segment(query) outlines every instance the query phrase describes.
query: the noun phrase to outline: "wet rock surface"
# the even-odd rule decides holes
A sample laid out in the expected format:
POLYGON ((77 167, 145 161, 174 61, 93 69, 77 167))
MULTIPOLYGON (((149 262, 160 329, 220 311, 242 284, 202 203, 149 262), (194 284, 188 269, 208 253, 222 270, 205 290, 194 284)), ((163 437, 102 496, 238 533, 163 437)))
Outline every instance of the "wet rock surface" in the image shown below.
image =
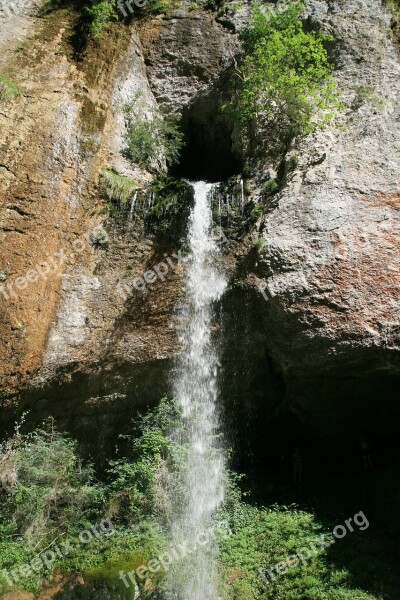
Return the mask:
MULTIPOLYGON (((2 144, 1 278, 3 286, 63 248, 68 257, 59 268, 10 300, 1 298, 2 388, 2 427, 9 432, 21 411, 29 409, 28 426, 32 427, 49 414, 82 442, 86 454, 98 454, 101 463, 117 431, 129 430, 129 417, 169 392, 169 375, 178 351, 176 309, 180 297, 183 264, 141 291, 131 286, 128 294, 119 293, 125 282, 144 273, 182 247, 182 239, 160 247, 157 236, 145 231, 141 217, 116 223, 107 219, 106 201, 97 185, 101 168, 112 167, 147 186, 149 176, 123 159, 125 124, 122 107, 141 93, 150 109, 156 103, 197 123, 193 139, 198 141, 200 125, 218 124, 203 135, 203 148, 212 143, 213 136, 227 135, 229 142, 220 147, 234 146, 235 131, 210 106, 219 102, 218 90, 237 50, 237 28, 248 16, 247 5, 225 21, 205 10, 190 12, 185 4, 175 13, 146 20, 118 51, 111 46, 93 48, 78 68, 67 49, 68 19, 53 28, 49 41, 36 42, 29 58, 19 57, 20 81, 27 77, 22 97, 1 110, 2 144), (106 227, 109 238, 107 248, 89 242, 95 227, 106 227), (85 240, 83 250, 70 256, 75 239, 85 240)), ((236 418, 250 421, 262 414, 266 421, 279 411, 292 411, 322 436, 351 435, 361 425, 351 418, 363 412, 363 424, 382 430, 398 415, 396 397, 399 381, 399 262, 400 70, 398 54, 387 33, 390 17, 377 2, 348 0, 335 3, 313 2, 309 11, 310 24, 320 23, 335 36, 336 77, 344 98, 346 131, 323 131, 302 142, 289 154, 296 157, 281 170, 281 190, 267 202, 267 209, 247 234, 228 240, 224 252, 233 284, 239 277, 246 289, 233 285, 223 300, 221 322, 223 353, 223 399, 236 418), (377 416, 375 397, 383 397, 377 416), (255 240, 265 240, 255 249, 255 240)), ((267 156, 260 158, 251 175, 247 201, 263 202, 262 183, 280 168, 267 156)))

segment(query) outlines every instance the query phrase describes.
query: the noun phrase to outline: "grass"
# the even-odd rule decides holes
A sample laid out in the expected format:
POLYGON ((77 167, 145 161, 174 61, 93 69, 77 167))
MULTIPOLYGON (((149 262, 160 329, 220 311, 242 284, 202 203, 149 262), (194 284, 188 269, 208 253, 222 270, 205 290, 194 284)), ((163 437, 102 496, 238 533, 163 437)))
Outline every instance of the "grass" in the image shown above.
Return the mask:
POLYGON ((112 169, 103 169, 100 174, 100 186, 109 201, 118 204, 121 208, 125 207, 135 191, 139 189, 138 183, 134 180, 125 176, 120 175, 118 172, 112 169))
POLYGON ((3 74, 0 74, 0 102, 8 102, 19 96, 21 93, 16 83, 9 77, 3 74))

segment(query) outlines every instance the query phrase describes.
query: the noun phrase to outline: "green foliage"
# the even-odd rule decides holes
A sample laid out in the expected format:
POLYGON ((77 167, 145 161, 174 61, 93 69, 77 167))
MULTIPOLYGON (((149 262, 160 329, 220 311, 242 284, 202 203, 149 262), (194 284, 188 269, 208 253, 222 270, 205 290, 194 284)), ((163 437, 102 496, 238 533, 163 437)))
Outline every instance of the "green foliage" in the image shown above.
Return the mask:
POLYGON ((257 203, 252 209, 249 218, 251 223, 256 223, 261 216, 263 215, 264 211, 264 207, 261 203, 257 203))
POLYGON ((267 242, 267 240, 263 237, 258 237, 253 240, 253 246, 259 251, 263 250, 262 249, 268 245, 267 242))
POLYGON ((278 181, 275 179, 269 179, 264 185, 262 189, 262 194, 269 196, 270 196, 274 194, 278 191, 280 187, 278 181))
MULTIPOLYGON (((170 432, 176 427, 180 414, 173 402, 163 399, 158 407, 135 420, 132 435, 122 437, 127 448, 125 457, 112 461, 104 484, 94 480, 92 467, 79 460, 76 442, 55 431, 52 421, 30 435, 21 436, 18 429, 13 439, 1 446, 0 457, 0 590, 8 589, 2 570, 27 563, 61 534, 66 533, 75 549, 73 553, 56 559, 52 567, 64 573, 83 573, 87 588, 61 593, 59 600, 100 597, 105 587, 96 584, 104 582, 113 590, 106 597, 124 598, 125 589, 119 577, 121 570, 128 572, 165 552, 169 541, 164 524, 177 507, 170 507, 164 495, 166 477, 176 472, 187 450, 171 440, 170 432), (105 517, 111 517, 116 532, 111 537, 101 536, 85 546, 77 546, 79 532, 105 517)), ((374 544, 375 538, 364 531, 350 533, 327 550, 319 552, 303 563, 299 563, 267 584, 259 574, 314 544, 319 549, 321 534, 328 538, 334 526, 343 522, 343 514, 332 523, 323 525, 313 512, 295 506, 258 506, 250 504, 238 488, 242 477, 228 471, 225 475, 225 500, 216 517, 216 521, 228 523, 231 535, 222 534, 219 543, 218 565, 221 578, 220 597, 224 600, 386 600, 397 597, 396 589, 387 580, 390 569, 380 557, 374 544)), ((378 516, 393 525, 393 481, 398 475, 396 470, 394 477, 377 472, 372 501, 378 516)), ((140 585, 143 598, 157 597, 158 589, 162 589, 164 571, 151 575, 153 593, 145 580, 140 585)), ((32 591, 39 589, 41 577, 48 576, 49 570, 21 578, 20 587, 32 591)))
POLYGON ((309 133, 334 119, 340 106, 337 96, 336 85, 331 75, 332 70, 325 44, 333 39, 322 32, 305 32, 300 17, 304 6, 300 1, 289 4, 282 12, 274 11, 270 13, 264 12, 258 4, 254 7, 251 23, 243 32, 241 36, 246 55, 240 66, 240 87, 236 102, 236 112, 243 123, 253 119, 261 118, 276 126, 285 140, 297 135, 309 133))
POLYGON ((110 22, 117 21, 122 19, 122 13, 117 8, 117 0, 92 0, 91 5, 85 9, 85 14, 90 22, 89 31, 93 36, 98 37, 110 22))
POLYGON ((139 103, 135 106, 126 108, 129 122, 127 138, 127 143, 128 147, 127 154, 130 160, 134 163, 146 169, 150 172, 156 172, 160 170, 160 162, 164 156, 168 166, 172 165, 178 161, 183 143, 183 134, 180 129, 177 118, 173 115, 167 115, 158 109, 147 110, 147 114, 139 98, 139 103))
POLYGON ((257 48, 259 42, 269 38, 272 34, 286 30, 295 23, 299 22, 304 11, 304 3, 300 0, 294 0, 291 2, 285 2, 283 10, 277 10, 273 4, 267 5, 262 5, 259 3, 254 3, 252 7, 252 16, 250 21, 243 29, 240 34, 241 41, 246 54, 252 54, 257 48))
POLYGON ((156 202, 150 211, 151 214, 159 216, 162 210, 169 207, 171 203, 175 203, 182 194, 191 188, 185 181, 171 177, 166 177, 155 180, 150 189, 156 199, 156 202))
POLYGON ((178 415, 175 405, 166 399, 162 399, 156 410, 139 419, 137 427, 138 436, 133 435, 129 438, 130 446, 128 457, 122 458, 111 462, 109 468, 112 512, 131 522, 150 517, 158 517, 163 521, 170 510, 164 488, 162 484, 168 469, 173 471, 176 452, 176 446, 170 439, 167 434, 173 427, 178 415))
POLYGON ((6 496, 6 500, 3 506, 3 515, 4 523, 9 523, 16 533, 23 536, 30 548, 50 541, 51 531, 58 530, 67 533, 73 533, 88 524, 91 508, 99 499, 97 492, 93 486, 93 471, 91 466, 84 466, 76 454, 76 443, 56 432, 50 419, 44 428, 36 431, 25 438, 18 436, 8 444, 2 446, 0 457, 2 468, 0 476, 1 487, 6 496))
POLYGON ((4 74, 0 74, 0 102, 8 102, 20 95, 20 91, 18 87, 14 81, 10 78, 4 74))
MULTIPOLYGON (((51 420, 42 428, 26 436, 17 435, 0 449, 0 592, 8 588, 2 569, 10 570, 28 563, 53 541, 69 539, 75 552, 57 558, 52 567, 67 572, 79 572, 94 580, 101 579, 117 583, 120 569, 129 570, 145 563, 165 549, 166 537, 160 525, 165 511, 160 494, 160 479, 167 461, 173 470, 174 463, 172 457, 173 445, 166 433, 173 427, 178 414, 173 404, 164 399, 155 410, 138 419, 129 438, 128 457, 110 462, 107 482, 103 484, 95 481, 91 465, 86 465, 77 457, 77 443, 57 432, 51 420), (87 546, 78 543, 78 534, 105 517, 111 517, 116 529, 114 535, 95 538, 87 546)), ((49 574, 45 569, 21 578, 19 586, 35 592, 40 585, 40 578, 49 574)))
POLYGON ((100 185, 102 190, 110 202, 116 203, 119 207, 124 208, 135 191, 139 187, 136 181, 120 174, 112 169, 103 169, 100 174, 100 185))
MULTIPOLYGON (((262 579, 260 572, 264 572, 313 544, 319 549, 320 537, 324 532, 314 515, 296 507, 260 507, 247 504, 236 495, 224 516, 229 522, 232 534, 221 539, 219 563, 222 580, 221 597, 227 600, 372 600, 381 597, 371 595, 354 586, 352 574, 345 568, 337 567, 327 559, 326 552, 317 553, 304 563, 300 563, 280 576, 275 573, 275 579, 269 579, 267 583, 262 579)), ((353 540, 339 541, 348 552, 348 544, 352 544, 353 540)))

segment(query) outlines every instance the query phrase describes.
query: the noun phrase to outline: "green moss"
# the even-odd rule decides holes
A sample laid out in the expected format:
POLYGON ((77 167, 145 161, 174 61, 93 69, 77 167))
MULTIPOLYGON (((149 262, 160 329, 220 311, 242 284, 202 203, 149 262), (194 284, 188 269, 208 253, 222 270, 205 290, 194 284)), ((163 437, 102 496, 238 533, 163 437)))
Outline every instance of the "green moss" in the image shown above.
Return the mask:
POLYGON ((8 102, 17 97, 21 94, 20 90, 16 83, 9 77, 3 74, 0 74, 0 102, 4 102, 4 103, 8 102))

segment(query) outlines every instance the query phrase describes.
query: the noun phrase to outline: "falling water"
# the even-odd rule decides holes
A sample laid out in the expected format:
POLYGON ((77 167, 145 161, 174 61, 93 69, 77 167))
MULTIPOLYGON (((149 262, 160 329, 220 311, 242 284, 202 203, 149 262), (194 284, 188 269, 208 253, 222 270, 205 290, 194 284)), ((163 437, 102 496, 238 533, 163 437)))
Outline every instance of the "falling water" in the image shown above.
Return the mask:
POLYGON ((133 220, 133 215, 134 213, 137 196, 137 192, 135 192, 131 200, 131 202, 128 219, 130 222, 133 220))
POLYGON ((240 181, 241 192, 240 207, 240 212, 243 212, 244 208, 244 183, 242 178, 240 181))
POLYGON ((178 562, 171 575, 174 598, 181 600, 217 600, 217 592, 215 562, 215 546, 212 535, 202 536, 200 542, 199 533, 209 531, 212 516, 223 500, 223 469, 224 463, 223 452, 218 441, 218 387, 217 382, 218 356, 212 340, 213 316, 213 303, 220 298, 226 286, 225 278, 215 265, 218 259, 218 247, 212 235, 211 185, 203 182, 193 183, 195 201, 190 218, 188 239, 189 249, 185 287, 185 301, 181 316, 185 326, 180 337, 182 351, 174 384, 175 397, 182 411, 182 419, 177 435, 185 444, 188 450, 182 469, 183 497, 175 498, 175 508, 178 512, 174 518, 172 530, 174 543, 178 546, 182 542, 186 542, 191 549, 189 559, 178 562))

